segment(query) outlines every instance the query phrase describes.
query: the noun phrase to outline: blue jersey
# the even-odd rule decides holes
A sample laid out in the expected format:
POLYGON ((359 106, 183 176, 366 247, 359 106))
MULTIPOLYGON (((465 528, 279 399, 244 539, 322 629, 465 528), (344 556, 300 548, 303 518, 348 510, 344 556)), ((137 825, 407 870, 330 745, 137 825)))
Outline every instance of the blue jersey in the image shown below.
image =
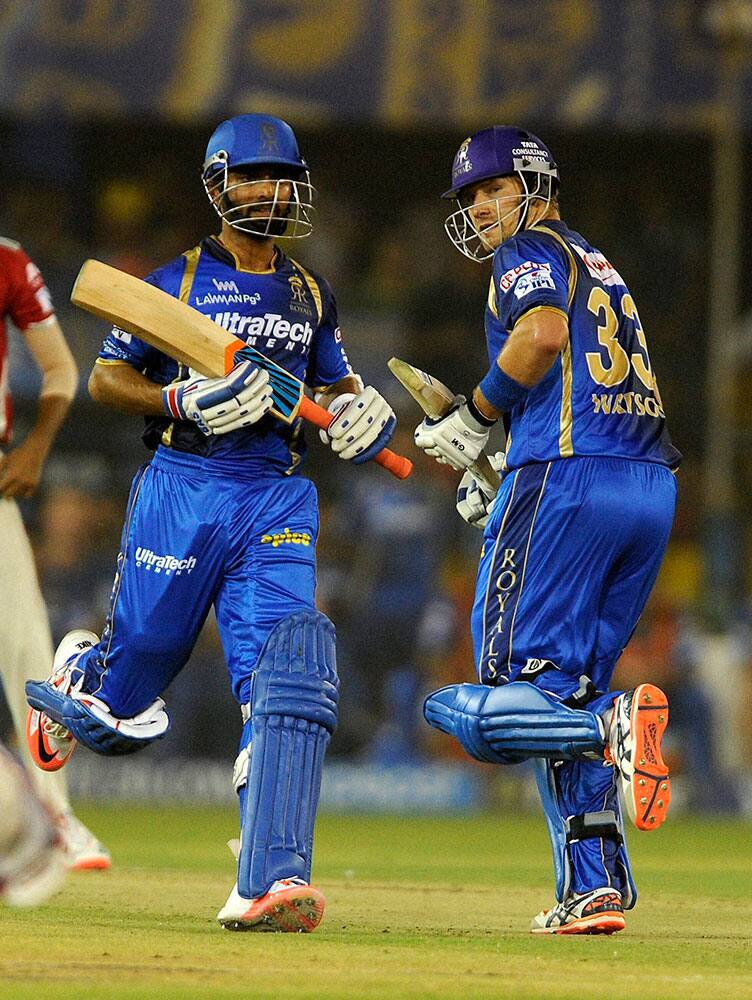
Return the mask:
MULTIPOLYGON (((145 280, 196 309, 233 334, 253 346, 312 387, 326 387, 353 373, 340 339, 335 299, 328 284, 278 249, 271 270, 256 273, 239 268, 236 258, 214 238, 209 238, 151 274, 145 280)), ((204 436, 192 421, 173 421, 168 417, 147 417, 144 441, 153 449, 159 445, 221 461, 229 468, 235 463, 244 470, 257 470, 260 475, 289 475, 297 470, 305 453, 300 420, 289 426, 269 415, 251 427, 219 436, 204 436)), ((100 363, 128 363, 159 385, 187 378, 190 370, 136 337, 115 328, 105 340, 99 355, 100 363)))
POLYGON ((532 463, 576 456, 606 456, 653 462, 676 469, 681 457, 671 443, 666 427, 664 410, 636 306, 622 278, 607 258, 559 220, 546 220, 504 242, 495 253, 485 321, 489 358, 494 362, 520 317, 538 308, 557 309, 569 319, 569 342, 545 377, 508 416, 507 468, 513 469, 532 463))

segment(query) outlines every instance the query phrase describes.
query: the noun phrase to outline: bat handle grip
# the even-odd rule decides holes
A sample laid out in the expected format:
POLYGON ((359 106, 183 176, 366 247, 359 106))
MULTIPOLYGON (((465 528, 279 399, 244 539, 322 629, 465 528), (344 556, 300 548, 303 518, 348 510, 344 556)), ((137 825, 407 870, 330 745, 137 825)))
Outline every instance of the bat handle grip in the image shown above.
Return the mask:
MULTIPOLYGON (((405 479, 412 473, 413 465, 409 459, 384 447, 372 460, 387 470, 398 479, 405 479)), ((335 416, 304 395, 301 400, 298 412, 299 416, 321 429, 326 430, 333 420, 335 416)))

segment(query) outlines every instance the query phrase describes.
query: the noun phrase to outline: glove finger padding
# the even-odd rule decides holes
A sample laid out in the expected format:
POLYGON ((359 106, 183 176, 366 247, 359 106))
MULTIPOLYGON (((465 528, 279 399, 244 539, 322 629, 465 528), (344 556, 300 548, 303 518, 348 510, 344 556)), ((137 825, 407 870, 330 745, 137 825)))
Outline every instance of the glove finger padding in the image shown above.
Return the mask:
POLYGON ((269 411, 273 403, 272 394, 269 385, 269 374, 265 371, 257 370, 254 374, 232 398, 211 408, 202 411, 202 416, 212 434, 222 434, 255 424, 269 411))
POLYGON ((392 436, 397 420, 390 405, 373 387, 368 386, 340 410, 327 431, 332 449, 340 458, 359 464, 369 460, 384 448, 392 436))
POLYGON ((254 400, 241 406, 232 412, 210 423, 210 431, 215 435, 221 435, 236 430, 249 427, 256 423, 272 409, 273 401, 271 394, 252 399, 254 400))
MULTIPOLYGON (((355 397, 356 393, 341 393, 330 402, 327 407, 328 412, 334 415, 335 420, 341 412, 355 397)), ((327 445, 331 445, 331 440, 328 429, 320 429, 319 434, 320 440, 327 445)), ((315 397, 317 402, 320 402, 321 393, 315 397)))

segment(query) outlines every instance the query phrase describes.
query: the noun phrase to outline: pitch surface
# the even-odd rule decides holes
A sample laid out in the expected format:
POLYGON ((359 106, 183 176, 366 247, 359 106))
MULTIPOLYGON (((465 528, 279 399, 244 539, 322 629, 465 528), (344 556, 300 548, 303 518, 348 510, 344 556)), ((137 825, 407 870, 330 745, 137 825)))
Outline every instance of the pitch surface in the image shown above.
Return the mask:
POLYGON ((31 913, 4 909, 0 923, 0 998, 10 998, 216 998, 431 998, 599 1000, 658 1000, 752 996, 752 824, 676 818, 654 834, 631 833, 630 847, 642 897, 623 934, 614 937, 540 938, 527 934, 530 915, 551 903, 548 846, 541 821, 490 816, 449 819, 323 816, 319 822, 314 875, 329 900, 323 924, 312 936, 234 934, 221 930, 214 919, 233 882, 233 862, 224 842, 235 834, 236 816, 230 810, 125 808, 81 809, 81 816, 113 850, 112 872, 72 874, 62 895, 31 913))

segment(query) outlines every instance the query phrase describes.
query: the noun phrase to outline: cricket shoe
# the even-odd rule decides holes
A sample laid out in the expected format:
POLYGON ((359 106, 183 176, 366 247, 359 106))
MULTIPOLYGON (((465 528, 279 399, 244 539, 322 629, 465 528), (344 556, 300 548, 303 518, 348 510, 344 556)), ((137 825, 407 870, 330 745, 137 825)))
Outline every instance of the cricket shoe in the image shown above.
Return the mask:
MULTIPOLYGON (((36 765, 44 771, 57 771, 66 764, 74 750, 77 742, 68 729, 51 718, 41 710, 30 708, 27 716, 26 739, 29 750, 36 765)), ((74 683, 73 668, 81 655, 99 642, 99 638, 92 632, 78 628, 66 634, 58 646, 54 657, 52 672, 47 683, 68 695, 74 683)))
POLYGON ((624 929, 625 925, 621 894, 611 887, 603 887, 581 894, 574 894, 551 909, 542 911, 532 919, 531 933, 564 935, 581 934, 605 934, 609 935, 624 929))
POLYGON ((75 871, 92 870, 105 870, 111 868, 111 857, 109 852, 89 829, 75 816, 70 812, 65 812, 56 817, 56 825, 65 854, 68 868, 75 871))
POLYGON ((667 767, 661 755, 661 742, 669 717, 667 697, 661 689, 651 684, 643 684, 621 695, 615 701, 609 729, 609 743, 606 754, 616 767, 622 800, 629 816, 637 828, 643 830, 657 829, 666 818, 671 794, 667 767))
POLYGON ((298 878, 276 880, 265 895, 254 899, 247 899, 239 895, 236 883, 226 903, 217 915, 217 919, 225 929, 240 931, 259 931, 307 933, 313 931, 321 921, 326 901, 321 892, 298 878))

